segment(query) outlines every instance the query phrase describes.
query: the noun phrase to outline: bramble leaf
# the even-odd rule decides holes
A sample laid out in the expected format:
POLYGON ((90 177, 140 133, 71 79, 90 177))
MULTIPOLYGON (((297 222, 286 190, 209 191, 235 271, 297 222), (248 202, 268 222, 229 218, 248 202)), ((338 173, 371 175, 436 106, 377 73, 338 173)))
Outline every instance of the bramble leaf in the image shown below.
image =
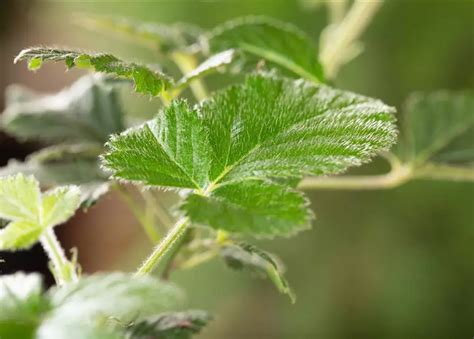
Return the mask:
POLYGON ((12 175, 19 173, 26 175, 33 175, 40 182, 41 186, 46 188, 61 185, 67 185, 71 184, 79 186, 81 191, 81 201, 83 207, 88 207, 108 191, 107 175, 99 168, 98 157, 103 148, 93 144, 87 144, 69 145, 65 144, 61 145, 51 146, 43 149, 30 155, 22 162, 13 159, 8 162, 7 166, 0 168, 0 177, 12 175))
POLYGON ((310 228, 310 222, 313 216, 307 207, 309 203, 302 193, 292 190, 284 186, 258 180, 249 180, 241 182, 224 185, 215 189, 209 197, 198 194, 192 194, 188 196, 180 207, 195 223, 208 225, 216 229, 220 229, 235 233, 245 233, 257 236, 290 235, 299 231, 310 228))
POLYGON ((191 310, 182 312, 168 313, 160 314, 156 316, 149 317, 139 322, 130 325, 127 331, 127 338, 134 339, 159 338, 162 339, 190 339, 193 334, 197 334, 211 319, 210 315, 206 312, 198 310, 191 310))
POLYGON ((244 17, 224 23, 210 32, 207 41, 210 50, 214 53, 229 49, 238 49, 250 56, 260 59, 264 59, 272 65, 298 76, 317 83, 324 81, 324 77, 322 67, 318 60, 318 53, 316 48, 306 34, 292 25, 268 18, 262 17, 244 17))
POLYGON ((230 268, 239 270, 246 269, 270 279, 275 285, 280 292, 288 295, 294 304, 295 300, 295 296, 283 274, 281 266, 274 257, 270 254, 252 245, 244 243, 235 243, 224 246, 221 251, 221 255, 230 268))
POLYGON ((38 183, 32 176, 26 177, 22 175, 18 175, 0 179, 0 217, 6 219, 15 221, 20 220, 30 220, 34 222, 40 221, 38 217, 40 213, 41 203, 41 195, 38 183))
POLYGON ((442 91, 429 94, 418 93, 411 96, 407 102, 404 129, 404 138, 401 145, 401 153, 404 158, 415 166, 419 166, 430 161, 436 162, 465 164, 474 162, 474 94, 466 92, 455 92, 442 91))
POLYGON ((10 86, 7 90, 7 107, 2 116, 1 120, 3 129, 18 138, 30 140, 34 139, 49 142, 92 142, 103 144, 110 134, 119 132, 124 129, 123 115, 118 98, 118 94, 113 87, 97 77, 86 76, 81 78, 70 87, 52 95, 39 95, 19 86, 10 86))
POLYGON ((53 227, 64 222, 72 216, 78 207, 80 202, 80 192, 78 188, 73 186, 65 187, 59 187, 41 194, 38 181, 32 176, 25 177, 22 173, 17 175, 0 178, 0 217, 11 221, 8 225, 0 230, 0 250, 15 250, 27 248, 31 246, 38 241, 44 231, 48 228, 53 227))
POLYGON ((395 141, 394 109, 376 100, 304 81, 295 81, 260 75, 251 75, 244 84, 231 87, 191 110, 184 101, 177 101, 151 121, 112 138, 107 145, 108 151, 103 158, 103 164, 116 178, 140 182, 149 185, 194 189, 192 193, 180 208, 194 220, 215 228, 234 232, 264 235, 284 235, 307 227, 310 217, 304 198, 291 190, 285 180, 303 176, 339 173, 352 166, 366 162, 379 151, 387 148, 395 141), (286 202, 279 205, 275 199, 286 202))
POLYGON ((15 64, 19 61, 26 60, 30 68, 38 69, 42 63, 49 61, 64 61, 68 69, 76 66, 80 68, 93 69, 97 72, 102 72, 129 79, 134 81, 135 85, 135 90, 139 93, 148 94, 152 96, 157 96, 171 87, 172 83, 172 79, 160 72, 139 64, 133 63, 125 62, 110 54, 96 53, 88 53, 74 50, 39 47, 30 48, 22 50, 14 60, 15 64))

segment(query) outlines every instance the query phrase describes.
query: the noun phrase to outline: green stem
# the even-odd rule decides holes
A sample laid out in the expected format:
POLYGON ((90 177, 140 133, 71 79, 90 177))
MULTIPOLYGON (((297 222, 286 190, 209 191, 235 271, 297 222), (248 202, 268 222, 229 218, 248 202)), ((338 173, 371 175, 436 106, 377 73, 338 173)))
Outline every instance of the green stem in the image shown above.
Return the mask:
POLYGON ((134 197, 124 188, 117 184, 114 187, 116 191, 124 202, 125 202, 132 212, 136 219, 140 224, 143 228, 148 237, 153 244, 157 244, 161 237, 154 225, 152 218, 150 218, 148 213, 144 213, 135 201, 134 197))
MULTIPOLYGON (((192 71, 197 67, 197 63, 196 58, 192 55, 186 53, 180 52, 174 52, 171 56, 172 60, 178 67, 182 73, 184 75, 192 71)), ((202 101, 208 97, 208 92, 203 82, 199 79, 195 79, 190 83, 190 87, 193 94, 198 101, 202 101)))
POLYGON ((52 264, 52 270, 58 285, 63 285, 70 282, 74 282, 78 281, 78 276, 76 270, 74 266, 67 258, 52 228, 48 228, 43 234, 40 239, 42 245, 52 264))
POLYGON ((389 173, 381 175, 355 176, 331 177, 323 178, 325 177, 315 177, 305 178, 298 187, 303 190, 320 189, 358 190, 369 190, 393 188, 405 183, 414 177, 412 168, 406 165, 402 165, 398 167, 393 167, 389 173))
POLYGON ((181 217, 175 224, 168 233, 154 249, 150 256, 146 259, 137 271, 135 276, 140 276, 145 275, 152 272, 161 262, 175 245, 175 244, 179 243, 182 238, 186 233, 186 231, 190 223, 189 217, 181 217))
POLYGON ((348 50, 353 47, 354 44, 367 27, 370 22, 382 3, 382 0, 356 0, 343 20, 336 26, 330 26, 328 33, 330 35, 324 38, 321 48, 320 59, 323 65, 328 78, 334 78, 338 71, 340 66, 347 61, 348 50))

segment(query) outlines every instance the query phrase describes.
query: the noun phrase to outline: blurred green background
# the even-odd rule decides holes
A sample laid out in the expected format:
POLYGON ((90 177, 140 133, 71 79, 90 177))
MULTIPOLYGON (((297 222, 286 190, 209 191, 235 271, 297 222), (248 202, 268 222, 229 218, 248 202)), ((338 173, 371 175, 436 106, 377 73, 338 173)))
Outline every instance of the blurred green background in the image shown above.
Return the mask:
MULTIPOLYGON (((191 307, 208 309, 217 316, 200 337, 213 339, 262 338, 473 338, 474 331, 474 185, 470 183, 416 182, 389 191, 314 191, 309 193, 317 219, 312 230, 290 239, 260 242, 263 247, 280 255, 287 267, 287 277, 297 294, 297 302, 294 306, 268 282, 226 269, 223 263, 216 261, 194 269, 173 274, 172 279, 186 289, 191 307)), ((81 73, 76 71, 65 73, 62 65, 49 65, 36 74, 27 72, 24 65, 12 65, 13 56, 23 47, 41 44, 55 44, 112 52, 126 58, 142 58, 149 63, 154 61, 152 53, 135 44, 73 26, 71 18, 75 11, 127 16, 143 20, 170 23, 178 21, 195 23, 207 29, 236 16, 263 14, 294 23, 317 40, 328 19, 324 5, 309 9, 296 0, 146 1, 17 1, 3 0, 0 6, 0 89, 11 83, 22 83, 42 91, 55 91, 72 82, 81 73)), ((363 37, 365 51, 341 70, 335 86, 379 98, 400 109, 409 92, 422 90, 474 88, 474 1, 424 1, 392 0, 386 2, 363 37)), ((140 230, 130 216, 117 218, 117 199, 109 197, 84 216, 77 217, 69 227, 61 227, 61 235, 69 245, 78 245, 85 271, 90 272, 101 269, 132 269, 149 250, 140 230), (116 223, 128 224, 120 228, 116 223)), ((0 141, 2 165, 10 157, 21 158, 36 146, 18 144, 2 135, 0 141)), ((144 113, 153 114, 154 106, 146 100, 128 98, 125 104, 133 110, 151 110, 144 113)), ((382 160, 353 172, 382 172, 388 168, 382 160)), ((24 269, 32 253, 17 265, 16 269, 24 269)), ((43 258, 40 250, 34 249, 35 258, 43 258)))

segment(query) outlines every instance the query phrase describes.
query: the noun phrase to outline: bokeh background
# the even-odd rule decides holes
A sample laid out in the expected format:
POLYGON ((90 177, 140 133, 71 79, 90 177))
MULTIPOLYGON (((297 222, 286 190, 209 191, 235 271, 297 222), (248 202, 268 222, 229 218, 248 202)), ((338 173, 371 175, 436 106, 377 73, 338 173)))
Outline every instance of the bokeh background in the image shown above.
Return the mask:
MULTIPOLYGON (((474 184, 423 181, 410 183, 396 189, 384 191, 315 191, 308 193, 317 216, 313 229, 290 239, 260 242, 261 246, 280 255, 287 267, 287 276, 298 296, 297 304, 292 305, 286 297, 277 293, 269 281, 254 279, 246 274, 228 270, 222 262, 214 261, 192 270, 173 273, 171 279, 186 289, 190 307, 207 309, 216 315, 214 321, 199 337, 212 339, 265 338, 472 338, 474 334, 474 184)), ((76 71, 64 72, 64 65, 48 65, 35 74, 27 71, 25 65, 12 65, 13 57, 24 47, 41 44, 55 44, 116 53, 125 58, 142 58, 147 62, 154 62, 154 54, 136 44, 83 29, 72 24, 72 14, 80 12, 128 16, 138 19, 167 23, 179 21, 189 22, 208 28, 239 15, 263 14, 294 23, 316 39, 328 20, 324 6, 310 8, 295 0, 149 1, 50 1, 1 0, 0 5, 0 92, 11 83, 20 83, 41 91, 54 92, 71 83, 83 73, 76 71)), ((335 86, 379 98, 400 109, 409 92, 422 90, 474 88, 474 1, 454 1, 391 0, 386 2, 363 37, 366 51, 342 69, 335 86)), ((77 246, 84 272, 119 269, 132 270, 151 248, 130 212, 112 193, 85 213, 78 214, 68 225, 56 229, 67 247, 77 246)), ((5 274, 19 269, 44 271, 47 282, 51 282, 41 248, 35 247, 30 252, 0 254, 7 262, 0 265, 0 273, 5 274)), ((0 165, 12 157, 20 159, 39 146, 34 144, 20 144, 0 133, 0 165)), ((125 95, 124 104, 132 111, 152 115, 156 108, 147 100, 125 95)), ((383 172, 388 167, 380 160, 353 172, 383 172)), ((0 111, 5 102, 0 97, 0 111)))

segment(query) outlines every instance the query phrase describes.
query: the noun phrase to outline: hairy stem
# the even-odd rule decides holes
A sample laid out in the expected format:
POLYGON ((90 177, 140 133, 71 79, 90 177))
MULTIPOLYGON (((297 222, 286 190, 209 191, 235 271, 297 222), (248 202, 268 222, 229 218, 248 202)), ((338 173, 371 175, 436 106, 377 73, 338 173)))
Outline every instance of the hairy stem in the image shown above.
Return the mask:
MULTIPOLYGON (((126 189, 122 187, 117 183, 114 187, 121 198, 125 202, 132 212, 136 219, 140 224, 143 228, 148 237, 153 244, 157 244, 161 238, 161 237, 154 225, 153 218, 150 218, 150 214, 143 211, 136 202, 134 198, 126 189)), ((148 210, 149 213, 152 210, 148 210)))
POLYGON ((331 177, 323 178, 325 177, 315 177, 305 178, 298 187, 303 190, 320 189, 358 190, 370 190, 394 188, 410 180, 413 176, 413 172, 410 166, 405 165, 394 167, 389 173, 381 175, 355 176, 331 177))
MULTIPOLYGON (((174 52, 171 56, 172 60, 178 67, 182 73, 184 75, 194 70, 197 66, 197 62, 195 57, 189 54, 181 52, 174 52)), ((199 79, 195 79, 190 83, 190 87, 193 94, 198 101, 202 101, 208 97, 208 92, 203 82, 199 79)))
POLYGON ((151 254, 143 263, 137 271, 135 275, 140 276, 145 275, 152 272, 162 261, 174 246, 179 243, 182 238, 186 233, 186 231, 190 223, 189 217, 181 217, 175 224, 168 233, 154 249, 151 254))
POLYGON ((330 28, 329 35, 325 38, 324 43, 321 49, 320 58, 326 72, 327 78, 333 78, 336 74, 342 64, 347 61, 347 55, 348 51, 364 31, 381 5, 383 0, 356 0, 343 20, 335 26, 330 28))
POLYGON ((58 285, 63 285, 70 282, 74 282, 78 281, 78 277, 75 266, 68 260, 52 228, 48 228, 43 234, 40 239, 40 241, 45 251, 49 258, 54 276, 57 281, 58 285))

